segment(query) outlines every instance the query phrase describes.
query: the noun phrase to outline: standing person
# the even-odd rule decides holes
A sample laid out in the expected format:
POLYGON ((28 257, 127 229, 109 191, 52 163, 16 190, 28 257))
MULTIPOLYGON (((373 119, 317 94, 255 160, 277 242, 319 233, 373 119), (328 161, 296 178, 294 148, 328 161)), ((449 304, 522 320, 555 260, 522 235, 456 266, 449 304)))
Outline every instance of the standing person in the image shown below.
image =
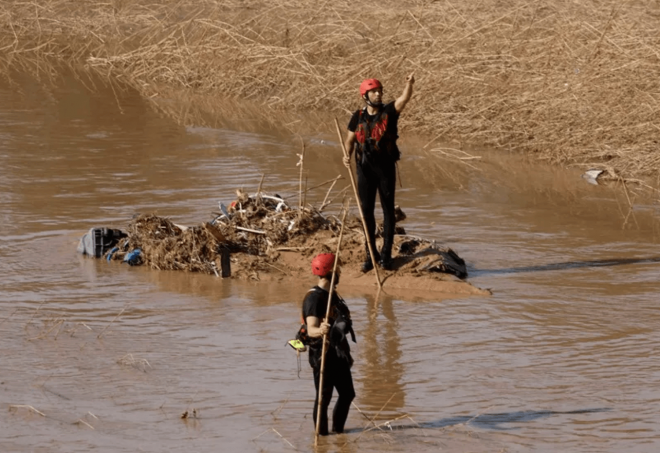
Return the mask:
MULTIPOLYGON (((345 302, 333 291, 329 320, 325 319, 333 270, 335 255, 331 253, 318 254, 312 261, 312 273, 319 277, 318 284, 308 291, 303 302, 302 314, 307 326, 307 333, 309 337, 309 362, 313 370, 316 393, 313 414, 315 426, 317 418, 323 335, 327 335, 329 343, 326 347, 326 353, 323 378, 322 401, 319 435, 328 435, 328 426, 327 409, 332 398, 333 388, 337 388, 338 396, 333 412, 333 420, 332 432, 343 433, 351 403, 355 396, 352 377, 350 369, 353 363, 347 338, 350 333, 353 343, 355 341, 350 312, 345 302)), ((339 283, 340 270, 337 266, 335 277, 335 285, 339 283)))
POLYGON ((376 259, 384 270, 392 270, 392 251, 395 223, 395 205, 396 163, 400 158, 400 152, 397 145, 399 116, 409 101, 413 93, 414 73, 407 77, 404 91, 396 100, 386 104, 382 104, 383 90, 381 82, 376 79, 365 79, 360 86, 360 93, 365 102, 365 107, 354 112, 348 124, 348 134, 344 145, 349 155, 344 157, 343 163, 350 171, 350 157, 355 149, 358 193, 367 231, 366 253, 367 257, 362 266, 362 272, 369 272, 374 266, 370 256, 368 244, 370 242, 376 259), (383 243, 379 254, 375 245, 375 234, 376 224, 374 215, 376 192, 378 192, 384 216, 383 243))

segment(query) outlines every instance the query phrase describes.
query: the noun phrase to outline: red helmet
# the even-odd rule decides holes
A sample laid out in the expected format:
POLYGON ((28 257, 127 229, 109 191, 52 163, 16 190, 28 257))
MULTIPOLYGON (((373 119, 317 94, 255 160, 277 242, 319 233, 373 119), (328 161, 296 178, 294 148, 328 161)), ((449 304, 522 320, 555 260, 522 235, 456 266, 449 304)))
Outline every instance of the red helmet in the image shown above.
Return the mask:
POLYGON ((325 253, 317 255, 311 262, 312 269, 312 273, 322 278, 332 272, 335 260, 335 255, 332 253, 325 253))
POLYGON ((380 88, 382 89, 382 85, 380 81, 376 79, 366 79, 361 83, 360 88, 360 92, 361 96, 365 96, 366 95, 368 91, 375 89, 380 88))

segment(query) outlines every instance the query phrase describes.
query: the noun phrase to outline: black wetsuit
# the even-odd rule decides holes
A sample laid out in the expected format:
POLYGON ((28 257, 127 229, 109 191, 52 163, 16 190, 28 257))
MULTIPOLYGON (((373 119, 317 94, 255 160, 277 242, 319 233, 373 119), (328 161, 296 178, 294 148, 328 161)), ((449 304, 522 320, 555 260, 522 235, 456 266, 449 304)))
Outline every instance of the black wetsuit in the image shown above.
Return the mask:
MULTIPOLYGON (((396 163, 401 156, 396 141, 398 137, 398 123, 399 113, 396 111, 394 101, 381 107, 375 115, 369 115, 366 108, 358 110, 353 114, 348 126, 348 130, 354 132, 356 137, 356 164, 358 190, 362 211, 373 250, 376 251, 375 238, 376 223, 374 214, 376 197, 378 191, 383 212, 383 245, 381 249, 382 260, 390 260, 395 228, 395 205, 396 163)), ((368 246, 365 242, 367 257, 369 257, 368 246)))
MULTIPOLYGON (((319 430, 319 434, 328 435, 328 424, 327 411, 335 387, 339 395, 333 411, 333 431, 339 433, 343 432, 351 403, 355 396, 354 386, 350 369, 353 363, 347 338, 348 333, 355 342, 349 310, 345 302, 334 292, 328 323, 332 326, 328 335, 330 339, 330 344, 326 349, 326 354, 324 370, 322 408, 319 430)), ((325 319, 329 292, 315 285, 307 294, 303 303, 303 317, 306 322, 307 316, 314 316, 321 321, 325 319)), ((312 340, 308 347, 309 351, 309 362, 313 369, 316 392, 313 413, 313 418, 315 425, 317 418, 318 400, 322 349, 322 340, 318 338, 312 340)))

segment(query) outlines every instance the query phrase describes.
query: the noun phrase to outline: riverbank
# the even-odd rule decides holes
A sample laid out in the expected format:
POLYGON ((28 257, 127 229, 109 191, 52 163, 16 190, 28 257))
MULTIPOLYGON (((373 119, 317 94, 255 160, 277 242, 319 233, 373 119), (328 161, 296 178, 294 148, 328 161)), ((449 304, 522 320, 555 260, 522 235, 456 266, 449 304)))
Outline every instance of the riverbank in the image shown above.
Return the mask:
POLYGON ((51 75, 52 60, 85 68, 131 86, 184 124, 217 110, 216 99, 248 99, 267 108, 261 113, 275 123, 284 112, 289 127, 296 129, 290 118, 306 119, 316 111, 345 116, 361 103, 356 88, 364 77, 378 77, 384 82, 387 97, 398 96, 407 74, 416 71, 415 97, 400 124, 407 133, 433 137, 425 147, 432 150, 436 142, 486 146, 522 152, 556 164, 605 168, 607 178, 652 181, 658 177, 658 136, 660 87, 657 26, 660 19, 660 6, 634 0, 622 6, 616 1, 555 2, 551 5, 487 0, 477 5, 411 2, 382 4, 376 14, 357 14, 355 3, 298 1, 271 3, 113 1, 109 3, 56 0, 37 3, 6 1, 0 8, 0 58, 4 70, 16 65, 45 77, 51 75))

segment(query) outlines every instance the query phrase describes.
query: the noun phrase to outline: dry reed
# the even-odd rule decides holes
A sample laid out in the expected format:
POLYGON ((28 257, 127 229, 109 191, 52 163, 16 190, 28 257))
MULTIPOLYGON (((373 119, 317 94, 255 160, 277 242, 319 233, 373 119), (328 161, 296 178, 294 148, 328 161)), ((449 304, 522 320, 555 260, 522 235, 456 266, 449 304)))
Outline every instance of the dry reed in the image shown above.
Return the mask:
POLYGON ((135 358, 132 354, 128 353, 116 362, 121 366, 132 367, 140 371, 146 372, 148 368, 152 368, 150 364, 147 359, 143 359, 135 358))
POLYGON ((41 416, 45 417, 45 414, 31 406, 32 405, 9 405, 9 410, 10 412, 15 411, 22 408, 26 409, 41 416))
POLYGON ((348 1, 281 0, 276 2, 194 1, 113 0, 106 2, 72 0, 6 1, 0 5, 0 60, 4 68, 28 69, 40 77, 53 77, 52 59, 66 64, 79 65, 129 85, 181 122, 197 121, 206 112, 213 111, 222 98, 252 100, 266 107, 264 115, 276 122, 274 112, 290 111, 302 118, 301 111, 346 115, 360 103, 356 91, 362 77, 378 77, 385 83, 386 96, 395 97, 403 87, 406 74, 416 71, 416 95, 400 124, 410 133, 427 134, 437 141, 484 145, 520 151, 557 163, 607 167, 610 178, 638 178, 658 175, 658 147, 660 87, 660 3, 637 0, 518 2, 511 0, 486 0, 479 2, 412 0, 381 2, 376 14, 359 14, 359 7, 348 1), (177 108, 167 103, 177 96, 182 102, 177 108))
POLYGON ((83 425, 93 430, 95 430, 95 428, 90 424, 81 418, 82 419, 79 419, 75 422, 72 424, 77 425, 83 425))
POLYGON ((256 441, 260 439, 264 434, 272 432, 276 434, 279 438, 295 451, 299 451, 298 450, 288 439, 283 436, 274 428, 268 428, 270 429, 266 430, 257 436, 252 439, 251 440, 251 441, 256 443, 256 441))
POLYGON ((100 339, 109 327, 123 314, 127 307, 124 307, 110 322, 97 336, 97 339, 100 339))

